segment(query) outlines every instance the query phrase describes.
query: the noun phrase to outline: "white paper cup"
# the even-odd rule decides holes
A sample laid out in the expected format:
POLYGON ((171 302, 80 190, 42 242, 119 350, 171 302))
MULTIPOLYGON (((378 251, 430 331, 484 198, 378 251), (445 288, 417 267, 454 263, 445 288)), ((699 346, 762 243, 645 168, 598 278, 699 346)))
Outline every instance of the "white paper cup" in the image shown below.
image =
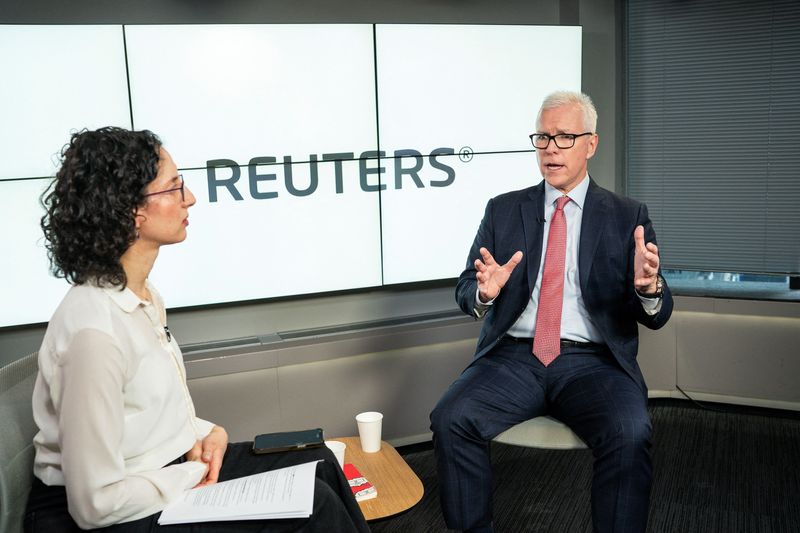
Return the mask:
POLYGON ((326 440, 325 444, 334 454, 341 468, 343 468, 345 459, 345 454, 346 444, 342 442, 338 441, 330 441, 326 440))
POLYGON ((364 412, 356 416, 362 451, 369 453, 379 452, 381 446, 381 431, 383 414, 377 412, 364 412))

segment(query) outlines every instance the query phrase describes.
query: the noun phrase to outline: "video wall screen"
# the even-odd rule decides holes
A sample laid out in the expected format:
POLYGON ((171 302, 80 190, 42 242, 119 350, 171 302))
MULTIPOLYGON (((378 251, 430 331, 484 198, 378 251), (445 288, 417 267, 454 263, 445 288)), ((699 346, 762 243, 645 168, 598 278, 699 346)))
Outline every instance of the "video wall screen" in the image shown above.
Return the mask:
POLYGON ((0 69, 7 74, 0 88, 0 206, 6 215, 0 234, 6 257, 0 264, 4 285, 0 327, 47 321, 69 285, 50 274, 38 219, 44 214, 38 198, 57 170, 58 154, 72 131, 109 125, 152 130, 160 136, 198 201, 191 211, 187 241, 163 248, 151 277, 171 308, 333 291, 456 277, 461 272, 487 200, 496 194, 533 185, 541 180, 527 136, 535 129, 535 115, 543 96, 556 89, 580 89, 581 39, 580 27, 459 25, 310 24, 306 25, 0 26, 0 69), (539 54, 542 44, 559 43, 559 54, 539 54))
POLYGON ((384 284, 457 277, 466 264, 467 256, 488 199, 501 193, 530 186, 541 180, 528 137, 534 130, 538 106, 547 94, 561 88, 580 90, 581 29, 572 27, 512 26, 377 25, 376 42, 379 130, 381 150, 401 158, 387 162, 387 185, 381 196, 384 284), (559 42, 559 54, 541 54, 536 51, 559 42), (435 155, 449 150, 452 155, 435 155), (412 172, 419 167, 417 180, 412 172))

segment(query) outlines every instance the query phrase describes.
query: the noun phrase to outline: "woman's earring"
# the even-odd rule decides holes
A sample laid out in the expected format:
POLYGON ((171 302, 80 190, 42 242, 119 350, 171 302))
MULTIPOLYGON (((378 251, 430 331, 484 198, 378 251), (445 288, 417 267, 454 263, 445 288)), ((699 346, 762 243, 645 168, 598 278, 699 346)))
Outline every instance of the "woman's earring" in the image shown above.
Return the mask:
POLYGON ((140 234, 138 228, 135 233, 135 240, 138 240, 140 238, 140 234))

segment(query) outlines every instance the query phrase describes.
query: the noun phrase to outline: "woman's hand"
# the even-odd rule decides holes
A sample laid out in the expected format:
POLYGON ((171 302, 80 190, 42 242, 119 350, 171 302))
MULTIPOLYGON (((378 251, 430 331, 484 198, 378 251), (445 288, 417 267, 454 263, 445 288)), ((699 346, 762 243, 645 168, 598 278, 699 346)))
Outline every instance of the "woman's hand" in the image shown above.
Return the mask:
POLYGON ((185 455, 186 460, 193 461, 200 461, 206 464, 208 468, 205 476, 197 486, 203 486, 213 484, 217 482, 224 454, 226 450, 228 442, 228 436, 224 428, 218 426, 214 426, 209 434, 202 440, 197 441, 193 447, 185 455))

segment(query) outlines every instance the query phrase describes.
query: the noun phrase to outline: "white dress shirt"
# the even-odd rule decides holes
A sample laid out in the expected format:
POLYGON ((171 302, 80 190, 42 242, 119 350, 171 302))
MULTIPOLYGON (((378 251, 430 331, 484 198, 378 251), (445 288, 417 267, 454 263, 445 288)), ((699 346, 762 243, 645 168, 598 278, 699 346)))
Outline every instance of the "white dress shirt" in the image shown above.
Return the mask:
MULTIPOLYGON (((579 247, 583 209, 589 185, 588 175, 566 195, 572 200, 565 204, 564 211, 566 220, 567 232, 561 325, 561 338, 583 342, 604 343, 602 336, 591 319, 584 304, 580 287, 578 264, 579 247)), ((537 278, 528 304, 523 312, 507 333, 513 337, 530 338, 534 336, 535 327, 550 225, 552 221, 556 200, 564 194, 545 182, 544 207, 545 220, 543 233, 541 258, 537 278)), ((660 308, 661 298, 645 298, 639 297, 645 310, 650 315, 656 314, 660 308)), ((481 317, 493 302, 481 303, 476 291, 476 313, 481 317)))
POLYGON ((194 461, 163 467, 192 448, 195 443, 209 434, 214 424, 197 418, 187 385, 182 355, 176 341, 165 334, 166 315, 160 295, 147 283, 153 302, 142 301, 130 289, 102 288, 87 284, 72 287, 51 318, 39 354, 39 370, 33 394, 33 415, 39 431, 34 438, 35 455, 34 474, 47 485, 65 485, 70 514, 81 528, 88 529, 135 520, 158 512, 185 490, 194 487, 205 474, 205 464, 194 461))

